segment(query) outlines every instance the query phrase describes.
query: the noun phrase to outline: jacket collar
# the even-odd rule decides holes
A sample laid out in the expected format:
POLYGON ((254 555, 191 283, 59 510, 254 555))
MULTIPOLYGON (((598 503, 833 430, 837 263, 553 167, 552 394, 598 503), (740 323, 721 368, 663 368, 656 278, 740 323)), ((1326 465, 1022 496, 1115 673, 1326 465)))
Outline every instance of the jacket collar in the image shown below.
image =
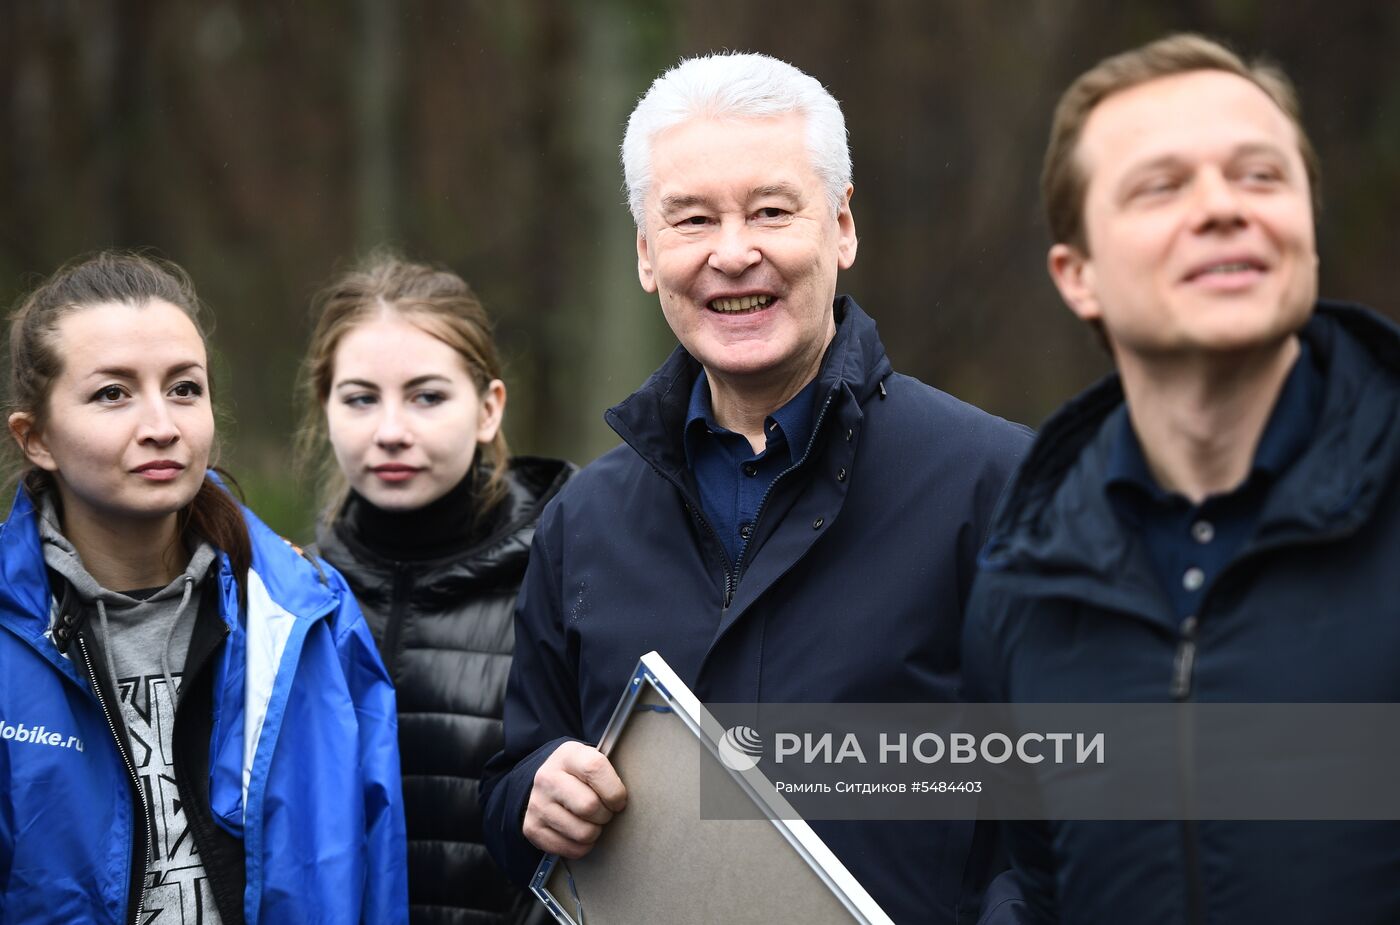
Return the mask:
MULTIPOLYGON (((1400 328, 1359 305, 1321 301, 1301 333, 1317 356, 1326 384, 1319 419, 1308 447, 1273 487, 1248 550, 1292 542, 1344 536, 1367 521, 1381 493, 1400 468, 1400 430, 1392 426, 1400 407, 1400 328)), ((1106 422, 1124 402, 1119 377, 1110 375, 1071 401, 1048 420, 998 508, 982 558, 983 567, 995 571, 1027 572, 1065 584, 1063 589, 1137 602, 1153 578, 1146 570, 1129 568, 1133 538, 1118 522, 1105 498, 1104 479, 1114 435, 1106 422)))
MULTIPOLYGON (((678 346, 664 364, 631 396, 605 413, 605 420, 629 446, 661 474, 682 485, 689 485, 683 439, 691 389, 702 367, 683 347, 678 346)), ((859 405, 875 393, 892 370, 873 320, 850 296, 838 296, 833 305, 837 331, 817 374, 817 396, 849 389, 859 405)))
MULTIPOLYGON (((0 528, 0 624, 7 624, 27 638, 38 639, 49 627, 51 594, 38 529, 38 514, 23 487, 17 489, 8 518, 0 528)), ((336 597, 312 563, 244 507, 243 513, 253 549, 253 568, 278 606, 303 617, 320 617, 334 605, 336 597)), ((216 566, 220 592, 220 613, 231 629, 238 623, 240 610, 238 588, 227 555, 219 551, 216 566)))
POLYGON ((48 628, 50 612, 50 591, 40 541, 38 522, 39 514, 22 486, 16 492, 9 515, 0 527, 0 620, 33 637, 40 635, 48 628))

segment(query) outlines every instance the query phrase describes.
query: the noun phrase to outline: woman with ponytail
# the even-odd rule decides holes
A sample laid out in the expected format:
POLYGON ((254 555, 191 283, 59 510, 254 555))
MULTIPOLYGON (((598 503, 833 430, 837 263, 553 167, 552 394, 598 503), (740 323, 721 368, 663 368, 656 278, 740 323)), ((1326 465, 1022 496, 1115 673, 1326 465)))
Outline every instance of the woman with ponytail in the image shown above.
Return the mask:
POLYGON ((64 266, 25 298, 10 319, 9 429, 22 457, 19 489, 0 534, 0 901, 0 922, 206 923, 403 922, 406 917, 405 855, 393 692, 362 616, 338 573, 316 566, 240 506, 210 467, 216 431, 200 305, 186 274, 174 264, 139 255, 105 252, 64 266))

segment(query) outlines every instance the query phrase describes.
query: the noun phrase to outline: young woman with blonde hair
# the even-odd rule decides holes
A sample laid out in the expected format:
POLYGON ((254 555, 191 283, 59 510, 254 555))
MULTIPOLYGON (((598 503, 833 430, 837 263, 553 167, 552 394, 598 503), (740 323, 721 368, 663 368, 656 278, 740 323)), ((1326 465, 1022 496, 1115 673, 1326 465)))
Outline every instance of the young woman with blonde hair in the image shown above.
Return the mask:
POLYGON ((488 318, 467 283, 448 271, 382 254, 331 282, 315 300, 316 321, 303 371, 307 413, 301 448, 303 459, 318 455, 324 463, 325 514, 317 530, 318 552, 345 575, 362 606, 399 693, 399 724, 409 839, 410 914, 414 923, 519 922, 540 912, 540 906, 505 880, 483 848, 477 790, 483 765, 501 746, 501 713, 513 645, 513 609, 539 513, 573 470, 563 461, 509 456, 501 427, 507 395, 488 318))

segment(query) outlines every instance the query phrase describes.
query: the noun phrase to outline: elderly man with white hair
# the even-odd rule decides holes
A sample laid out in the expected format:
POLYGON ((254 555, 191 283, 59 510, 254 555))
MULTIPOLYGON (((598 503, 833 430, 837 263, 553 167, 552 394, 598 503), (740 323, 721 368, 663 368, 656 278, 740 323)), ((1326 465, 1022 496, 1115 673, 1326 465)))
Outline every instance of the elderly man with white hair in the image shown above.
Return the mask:
MULTIPOLYGON (((655 80, 630 117, 622 149, 642 287, 656 296, 680 346, 640 389, 605 415, 624 443, 583 470, 543 513, 516 614, 516 651, 505 708, 505 749, 489 767, 483 795, 488 845, 507 871, 523 882, 544 852, 580 858, 626 803, 626 790, 606 758, 594 748, 640 655, 657 649, 701 699, 713 702, 942 703, 956 698, 960 681, 959 638, 976 555, 996 498, 1029 442, 1028 432, 892 370, 871 318, 849 296, 836 296, 837 275, 856 259, 850 159, 841 107, 819 82, 788 64, 760 54, 726 54, 687 59, 655 80)), ((954 922, 975 909, 984 876, 983 847, 971 822, 818 822, 817 832, 896 921, 954 922)))

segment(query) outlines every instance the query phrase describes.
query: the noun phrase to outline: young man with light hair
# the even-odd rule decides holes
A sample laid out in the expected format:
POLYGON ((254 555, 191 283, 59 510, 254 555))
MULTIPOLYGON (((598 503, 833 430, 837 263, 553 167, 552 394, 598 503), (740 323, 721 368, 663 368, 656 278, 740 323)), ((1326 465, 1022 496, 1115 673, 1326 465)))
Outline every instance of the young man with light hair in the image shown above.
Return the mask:
MULTIPOLYGON (((1052 237, 1048 271, 1069 309, 1102 333, 1118 372, 1072 401, 1046 424, 998 510, 970 605, 965 653, 969 685, 981 700, 1035 703, 1400 702, 1400 624, 1391 592, 1400 549, 1400 329, 1359 306, 1317 301, 1317 164, 1287 78, 1199 36, 1177 34, 1102 62, 1073 82, 1056 109, 1042 180, 1052 237)), ((1025 903, 987 911, 1064 922, 1400 922, 1400 824, 1392 822, 1249 822, 1192 820, 1189 807, 1184 821, 1010 823, 1004 828, 1025 903)), ((1199 763, 1175 772, 1187 795, 1199 763)))
MULTIPOLYGON (((841 108, 814 78, 763 54, 736 54, 687 59, 657 79, 630 118, 622 149, 642 287, 656 296, 680 346, 642 388, 605 415, 624 443, 578 474, 542 515, 517 613, 516 650, 505 711, 506 747, 489 769, 485 799, 489 844, 504 868, 526 879, 543 851, 580 858, 626 804, 626 787, 595 747, 639 656, 655 648, 703 700, 714 702, 946 702, 957 696, 963 608, 990 509, 1029 440, 1027 432, 892 370, 871 318, 835 285, 857 254, 850 162, 841 108)), ((814 825, 835 853, 895 921, 951 923, 974 912, 986 871, 984 847, 970 822, 841 822, 814 825)))

